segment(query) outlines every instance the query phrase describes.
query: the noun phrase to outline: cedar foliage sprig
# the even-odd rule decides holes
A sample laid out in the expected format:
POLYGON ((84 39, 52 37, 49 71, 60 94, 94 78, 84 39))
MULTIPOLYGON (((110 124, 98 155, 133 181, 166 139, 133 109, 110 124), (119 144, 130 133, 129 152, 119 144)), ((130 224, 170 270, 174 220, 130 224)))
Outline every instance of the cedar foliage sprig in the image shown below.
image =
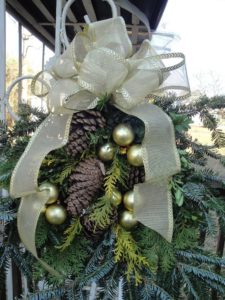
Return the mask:
POLYGON ((107 197, 110 198, 112 196, 114 188, 115 188, 117 183, 122 184, 120 185, 126 188, 126 183, 129 173, 129 167, 125 160, 122 159, 117 152, 115 155, 110 168, 107 170, 105 178, 104 186, 106 194, 107 197))
POLYGON ((143 279, 141 274, 143 267, 149 267, 149 263, 145 256, 142 255, 139 248, 138 247, 130 232, 127 231, 120 226, 118 225, 115 229, 116 240, 114 252, 114 257, 116 262, 118 263, 125 262, 126 264, 126 271, 125 273, 128 281, 130 281, 132 276, 134 276, 136 286, 137 285, 139 285, 142 281, 143 279))
POLYGON ((97 200, 93 207, 93 210, 90 215, 90 220, 94 222, 95 223, 95 227, 98 228, 104 229, 108 227, 111 223, 111 217, 113 213, 113 206, 111 205, 110 198, 109 199, 106 195, 104 196, 103 196, 97 200))
POLYGON ((82 226, 79 218, 73 218, 70 225, 64 232, 65 237, 63 243, 59 246, 54 246, 61 251, 63 251, 70 246, 75 237, 80 234, 82 230, 82 226))

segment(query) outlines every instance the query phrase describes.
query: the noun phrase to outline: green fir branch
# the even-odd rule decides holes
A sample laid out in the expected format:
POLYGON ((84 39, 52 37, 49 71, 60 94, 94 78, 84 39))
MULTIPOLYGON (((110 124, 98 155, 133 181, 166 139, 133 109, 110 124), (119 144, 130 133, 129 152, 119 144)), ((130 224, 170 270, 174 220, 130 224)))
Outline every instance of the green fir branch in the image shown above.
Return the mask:
POLYGON ((173 300, 173 299, 164 289, 157 285, 153 282, 152 282, 147 278, 146 277, 144 287, 141 289, 140 294, 142 300, 156 299, 159 300, 173 300))
POLYGON ((178 265, 185 274, 189 274, 194 276, 198 278, 204 282, 204 280, 210 281, 225 287, 225 278, 222 276, 212 272, 195 266, 189 265, 183 263, 179 263, 178 265))
POLYGON ((215 257, 211 256, 207 256, 203 254, 199 253, 195 253, 188 251, 176 251, 176 255, 178 258, 182 258, 186 260, 191 263, 196 262, 203 264, 209 264, 224 267, 225 265, 225 259, 223 258, 215 257))
POLYGON ((194 287, 191 281, 187 275, 183 270, 183 269, 178 266, 178 269, 181 276, 185 285, 185 287, 195 300, 200 300, 199 296, 198 296, 197 292, 194 287))

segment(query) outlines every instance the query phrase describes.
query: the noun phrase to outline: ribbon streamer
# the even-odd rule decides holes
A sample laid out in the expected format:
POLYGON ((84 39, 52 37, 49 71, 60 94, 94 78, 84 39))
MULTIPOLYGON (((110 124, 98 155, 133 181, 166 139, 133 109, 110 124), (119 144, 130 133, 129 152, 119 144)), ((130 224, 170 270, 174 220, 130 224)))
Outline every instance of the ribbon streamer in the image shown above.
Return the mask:
POLYGON ((157 55, 151 45, 149 40, 145 40, 138 51, 132 56, 132 45, 129 39, 124 21, 121 17, 110 19, 93 23, 86 27, 82 33, 78 33, 66 51, 58 58, 50 69, 37 75, 32 84, 32 91, 38 96, 46 96, 50 114, 33 135, 25 151, 14 169, 10 185, 10 194, 15 198, 23 197, 18 211, 18 228, 21 239, 26 247, 50 272, 55 273, 51 268, 38 258, 35 245, 35 234, 37 222, 42 209, 47 201, 47 194, 39 191, 37 182, 39 169, 44 158, 51 150, 64 146, 67 142, 72 114, 77 111, 90 109, 95 107, 99 98, 106 93, 112 95, 112 104, 126 113, 137 117, 143 121, 145 126, 145 134, 142 144, 142 152, 146 177, 145 182, 134 186, 135 199, 134 214, 137 220, 156 231, 169 241, 171 241, 173 229, 173 220, 171 196, 168 187, 168 178, 180 170, 180 162, 175 143, 174 129, 170 118, 158 107, 147 102, 149 97, 166 101, 165 92, 173 92, 175 100, 183 99, 189 96, 189 89, 185 66, 185 57, 180 53, 157 55), (41 76, 45 82, 43 94, 38 93, 37 79, 41 76))

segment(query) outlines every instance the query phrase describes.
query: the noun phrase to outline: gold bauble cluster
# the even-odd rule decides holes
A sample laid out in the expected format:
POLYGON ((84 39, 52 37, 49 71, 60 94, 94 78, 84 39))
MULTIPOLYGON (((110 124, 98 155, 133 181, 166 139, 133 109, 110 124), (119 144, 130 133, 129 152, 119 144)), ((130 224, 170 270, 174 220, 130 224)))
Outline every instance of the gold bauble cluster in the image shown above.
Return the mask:
MULTIPOLYGON (((119 146, 119 153, 123 155, 127 155, 127 159, 130 165, 138 167, 143 165, 142 146, 138 144, 132 144, 135 138, 135 135, 130 125, 121 123, 116 126, 113 131, 112 136, 113 141, 119 146)), ((134 191, 128 191, 122 196, 121 192, 118 189, 114 188, 111 195, 110 201, 113 206, 116 207, 120 205, 122 201, 125 208, 125 210, 121 213, 119 222, 121 226, 128 230, 129 230, 137 224, 137 220, 133 217, 134 201, 134 191)), ((98 151, 98 156, 101 160, 105 162, 113 160, 114 157, 117 150, 115 144, 108 142, 100 147, 98 151)))
POLYGON ((134 203, 134 193, 135 192, 131 191, 126 192, 123 196, 121 193, 118 189, 114 188, 112 192, 112 195, 110 199, 111 204, 115 207, 119 206, 122 202, 123 200, 123 204, 126 209, 121 213, 119 221, 120 225, 127 230, 129 230, 137 224, 137 220, 135 219, 133 215, 134 203))
POLYGON ((63 223, 66 219, 67 215, 66 210, 62 205, 55 203, 58 201, 58 197, 59 193, 57 187, 54 185, 48 182, 43 182, 39 187, 39 191, 47 191, 49 196, 48 200, 46 204, 47 206, 43 211, 47 220, 50 224, 59 225, 63 223))
MULTIPOLYGON (((142 146, 137 144, 131 145, 134 140, 135 136, 135 135, 130 125, 121 123, 123 124, 118 124, 114 129, 112 135, 113 140, 119 147, 120 145, 120 151, 118 151, 122 154, 127 154, 127 159, 130 165, 135 166, 142 166, 143 164, 142 151, 142 146)), ((98 156, 104 162, 113 160, 114 156, 115 156, 116 148, 114 144, 110 142, 108 142, 99 147, 98 156)))
POLYGON ((132 228, 137 224, 137 220, 135 219, 133 215, 134 203, 135 199, 134 198, 134 194, 133 190, 126 192, 123 196, 123 203, 125 207, 128 210, 125 210, 121 213, 120 218, 120 225, 126 229, 128 230, 132 228))
POLYGON ((134 166, 143 166, 142 149, 141 145, 131 145, 134 140, 135 136, 131 126, 130 126, 126 124, 119 124, 114 128, 112 136, 115 143, 122 147, 126 147, 126 151, 124 151, 124 148, 122 148, 122 152, 124 152, 127 154, 127 159, 129 163, 130 164, 134 166))

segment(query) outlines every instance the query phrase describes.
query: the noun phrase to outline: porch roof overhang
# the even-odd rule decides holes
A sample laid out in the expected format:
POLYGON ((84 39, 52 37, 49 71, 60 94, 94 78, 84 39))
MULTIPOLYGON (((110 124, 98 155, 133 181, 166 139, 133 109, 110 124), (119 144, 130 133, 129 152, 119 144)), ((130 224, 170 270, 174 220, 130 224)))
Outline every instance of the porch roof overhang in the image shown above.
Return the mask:
MULTIPOLYGON (((24 26, 33 34, 46 44, 50 49, 54 50, 55 38, 56 6, 56 0, 6 0, 6 9, 11 14, 24 26)), ((99 0, 77 0, 72 5, 68 13, 66 22, 68 23, 67 30, 68 37, 72 39, 77 31, 79 31, 84 21, 83 16, 88 13, 89 16, 92 21, 105 19, 111 17, 111 9, 107 3, 99 0)), ((136 6, 145 14, 149 21, 151 29, 155 30, 157 27, 167 3, 167 0, 130 0, 130 2, 136 6)), ((121 8, 120 15, 124 17, 127 25, 138 25, 143 31, 145 27, 141 23, 137 24, 137 20, 127 11, 121 8)), ((61 0, 64 5, 66 0, 61 0)))

